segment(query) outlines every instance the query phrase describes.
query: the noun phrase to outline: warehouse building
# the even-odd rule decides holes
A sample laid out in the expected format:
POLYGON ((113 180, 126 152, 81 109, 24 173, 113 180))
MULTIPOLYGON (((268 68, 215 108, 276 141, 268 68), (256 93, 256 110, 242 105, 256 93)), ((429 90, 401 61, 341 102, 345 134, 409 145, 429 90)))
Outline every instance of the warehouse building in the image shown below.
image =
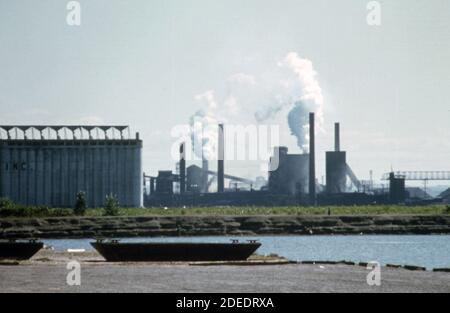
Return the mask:
POLYGON ((43 205, 51 207, 74 207, 77 192, 82 191, 86 193, 87 202, 89 207, 99 207, 103 206, 106 196, 111 194, 117 197, 121 206, 132 207, 139 207, 143 206, 142 169, 142 142, 139 138, 139 133, 132 139, 126 135, 127 126, 0 126, 0 197, 6 197, 17 203, 25 205, 43 205))

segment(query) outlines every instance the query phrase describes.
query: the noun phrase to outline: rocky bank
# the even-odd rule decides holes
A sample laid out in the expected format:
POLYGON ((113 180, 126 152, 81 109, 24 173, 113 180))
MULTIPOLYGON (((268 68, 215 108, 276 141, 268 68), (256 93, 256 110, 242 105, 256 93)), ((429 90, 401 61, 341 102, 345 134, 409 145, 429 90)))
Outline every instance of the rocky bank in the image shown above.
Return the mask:
POLYGON ((298 235, 355 234, 450 234, 450 216, 445 215, 433 216, 429 215, 401 216, 303 216, 195 216, 123 217, 74 217, 52 218, 8 218, 0 219, 0 238, 55 238, 129 237, 184 236, 205 236, 278 235, 298 235))

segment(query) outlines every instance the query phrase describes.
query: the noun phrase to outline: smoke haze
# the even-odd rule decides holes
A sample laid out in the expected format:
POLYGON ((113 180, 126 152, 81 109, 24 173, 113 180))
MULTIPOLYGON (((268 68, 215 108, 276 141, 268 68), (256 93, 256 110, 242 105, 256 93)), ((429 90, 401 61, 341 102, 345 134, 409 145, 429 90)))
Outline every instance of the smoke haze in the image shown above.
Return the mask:
POLYGON ((295 52, 289 52, 276 64, 270 64, 267 71, 259 76, 242 72, 233 74, 226 81, 228 92, 222 100, 218 100, 215 90, 211 89, 194 97, 204 107, 197 111, 191 116, 190 121, 194 151, 199 158, 203 157, 210 159, 215 156, 217 140, 217 123, 230 123, 235 124, 256 123, 260 124, 273 122, 279 115, 285 114, 284 121, 287 125, 291 134, 295 137, 298 148, 304 153, 308 152, 309 112, 315 112, 317 117, 317 123, 319 130, 323 123, 323 100, 322 90, 318 81, 316 72, 311 61, 301 57, 295 52))

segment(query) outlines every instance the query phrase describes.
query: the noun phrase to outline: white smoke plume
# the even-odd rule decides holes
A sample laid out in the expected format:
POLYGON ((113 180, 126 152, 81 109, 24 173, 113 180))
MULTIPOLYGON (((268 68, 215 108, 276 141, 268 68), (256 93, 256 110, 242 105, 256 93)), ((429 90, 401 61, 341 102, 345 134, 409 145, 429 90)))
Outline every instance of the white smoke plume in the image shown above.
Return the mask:
POLYGON ((245 73, 237 73, 230 76, 227 80, 227 94, 219 98, 215 90, 210 90, 196 96, 195 100, 202 103, 203 109, 197 111, 190 119, 191 133, 195 155, 201 158, 203 154, 207 159, 212 159, 216 156, 217 133, 217 124, 231 121, 235 124, 246 124, 254 122, 261 123, 273 121, 281 114, 287 114, 286 119, 290 132, 296 139, 297 144, 302 152, 309 152, 309 112, 315 112, 317 128, 322 129, 323 121, 323 106, 324 100, 321 88, 318 81, 316 72, 311 61, 301 57, 295 52, 290 52, 279 62, 271 67, 264 64, 265 71, 256 76, 245 73))
POLYGON ((218 123, 226 123, 230 120, 236 122, 245 115, 239 102, 238 95, 240 99, 248 98, 249 92, 249 88, 255 87, 257 84, 255 77, 251 75, 243 73, 237 73, 230 76, 227 80, 227 84, 228 94, 224 97, 217 97, 215 90, 210 90, 195 96, 195 100, 201 104, 203 108, 194 113, 190 118, 191 137, 194 154, 199 158, 205 158, 209 160, 215 160, 217 156, 218 123), (245 96, 241 91, 245 89, 245 96))
POLYGON ((307 152, 309 148, 309 113, 315 111, 318 128, 322 128, 323 122, 323 106, 324 98, 322 94, 322 90, 319 84, 316 71, 314 70, 312 62, 310 60, 300 58, 297 53, 292 52, 287 54, 282 65, 288 67, 296 76, 300 85, 300 93, 294 100, 293 107, 288 115, 288 121, 291 132, 297 139, 298 147, 305 152, 307 152))
POLYGON ((204 93, 195 96, 195 100, 203 104, 204 108, 199 110, 193 114, 190 118, 191 137, 193 150, 195 154, 199 159, 204 158, 208 160, 214 160, 217 156, 218 124, 221 123, 226 123, 227 119, 224 116, 235 113, 238 111, 236 100, 233 96, 229 96, 221 103, 218 102, 214 90, 209 90, 204 93))
POLYGON ((310 110, 307 107, 303 102, 298 102, 294 104, 292 109, 288 114, 287 120, 292 134, 296 137, 298 146, 302 151, 307 152, 309 148, 309 114, 310 110))

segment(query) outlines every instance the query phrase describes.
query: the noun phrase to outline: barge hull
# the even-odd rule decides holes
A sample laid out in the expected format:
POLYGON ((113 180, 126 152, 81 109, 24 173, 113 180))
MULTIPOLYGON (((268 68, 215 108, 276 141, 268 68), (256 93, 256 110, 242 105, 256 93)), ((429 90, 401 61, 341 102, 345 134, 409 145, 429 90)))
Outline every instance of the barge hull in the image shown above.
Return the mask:
POLYGON ((255 252, 261 245, 260 243, 245 243, 231 244, 209 243, 101 243, 97 242, 91 244, 107 261, 114 262, 128 261, 143 262, 147 261, 164 262, 191 261, 236 261, 245 260, 255 252))
POLYGON ((34 255, 41 249, 43 248, 43 242, 0 242, 0 259, 28 260, 34 255))

